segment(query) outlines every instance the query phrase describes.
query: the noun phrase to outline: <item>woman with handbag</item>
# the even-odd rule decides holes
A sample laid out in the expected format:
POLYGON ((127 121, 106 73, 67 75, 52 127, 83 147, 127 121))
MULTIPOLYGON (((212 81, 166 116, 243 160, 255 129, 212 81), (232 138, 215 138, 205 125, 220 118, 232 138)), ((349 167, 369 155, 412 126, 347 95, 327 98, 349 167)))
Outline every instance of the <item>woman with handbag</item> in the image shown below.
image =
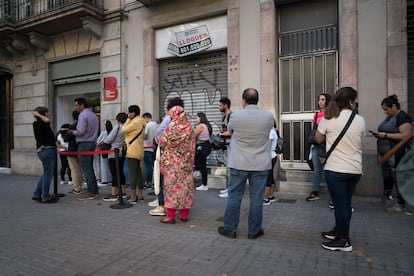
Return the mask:
POLYGON ((312 181, 313 186, 312 191, 306 199, 308 201, 315 201, 320 199, 319 194, 319 186, 321 181, 322 171, 322 165, 318 157, 320 152, 325 150, 325 144, 318 144, 315 140, 315 134, 318 126, 321 120, 325 114, 325 109, 329 102, 332 97, 328 94, 323 93, 318 96, 318 101, 319 111, 314 114, 313 121, 313 128, 310 135, 309 140, 311 155, 311 160, 314 172, 313 176, 312 181))
MULTIPOLYGON (((129 116, 126 113, 122 112, 117 114, 116 118, 117 124, 103 141, 103 143, 111 145, 111 149, 119 149, 118 168, 119 168, 120 184, 123 198, 126 199, 127 197, 125 190, 125 176, 122 168, 124 164, 125 156, 124 148, 126 148, 125 141, 125 136, 121 130, 123 125, 129 116)), ((114 201, 118 200, 117 193, 118 184, 116 158, 115 153, 108 153, 108 159, 109 167, 112 177, 112 181, 111 194, 103 198, 104 201, 114 201)))
POLYGON ((322 232, 322 236, 331 241, 320 244, 324 249, 351 252, 352 246, 349 237, 350 222, 352 214, 351 200, 357 184, 361 178, 362 170, 362 138, 365 134, 365 121, 363 117, 356 114, 357 98, 357 91, 350 87, 344 87, 339 89, 325 111, 325 116, 321 121, 318 127, 315 137, 318 143, 326 142, 326 159, 324 166, 325 176, 328 188, 335 210, 335 228, 327 232, 322 232))

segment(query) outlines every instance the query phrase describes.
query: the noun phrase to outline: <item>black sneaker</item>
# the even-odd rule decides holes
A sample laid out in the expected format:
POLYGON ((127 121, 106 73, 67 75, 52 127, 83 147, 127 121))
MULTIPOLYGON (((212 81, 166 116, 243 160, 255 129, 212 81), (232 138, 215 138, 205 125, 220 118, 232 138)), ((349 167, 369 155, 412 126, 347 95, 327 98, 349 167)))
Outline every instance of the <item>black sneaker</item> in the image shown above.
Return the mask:
POLYGON ((108 196, 103 198, 104 201, 109 202, 117 201, 117 196, 111 194, 109 195, 108 196))
POLYGON ((38 197, 34 197, 33 195, 32 200, 42 203, 40 202, 42 202, 42 198, 38 197))
POLYGON ((318 192, 314 191, 312 191, 306 199, 308 201, 315 201, 320 199, 318 192))
POLYGON ((327 232, 322 232, 322 237, 330 240, 335 240, 336 236, 335 231, 335 229, 332 230, 327 232))
POLYGON ((268 196, 268 200, 272 203, 277 201, 277 199, 273 196, 269 197, 268 196))
POLYGON ((51 197, 51 198, 47 200, 42 202, 43 203, 47 204, 51 203, 55 203, 59 201, 59 197, 51 197))
POLYGON ((270 200, 268 199, 264 199, 263 201, 263 205, 268 206, 266 205, 270 205, 270 200))
POLYGON ((334 240, 320 244, 325 249, 335 251, 351 252, 353 249, 351 244, 349 240, 343 239, 337 239, 339 240, 334 240))

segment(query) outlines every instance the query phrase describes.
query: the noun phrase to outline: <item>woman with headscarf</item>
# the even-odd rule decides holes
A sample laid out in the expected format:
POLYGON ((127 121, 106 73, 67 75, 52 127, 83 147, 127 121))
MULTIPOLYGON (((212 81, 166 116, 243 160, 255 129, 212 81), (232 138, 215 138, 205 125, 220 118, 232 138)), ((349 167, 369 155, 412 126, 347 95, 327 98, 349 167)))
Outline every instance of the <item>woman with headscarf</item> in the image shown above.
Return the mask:
POLYGON ((194 192, 194 186, 192 170, 194 162, 195 148, 194 132, 189 119, 182 106, 177 105, 169 109, 168 114, 172 119, 165 131, 160 135, 159 142, 159 146, 162 151, 160 163, 160 168, 164 178, 163 192, 164 196, 166 214, 166 218, 159 221, 162 223, 175 224, 175 211, 179 210, 180 221, 187 222, 189 210, 193 206, 194 192))

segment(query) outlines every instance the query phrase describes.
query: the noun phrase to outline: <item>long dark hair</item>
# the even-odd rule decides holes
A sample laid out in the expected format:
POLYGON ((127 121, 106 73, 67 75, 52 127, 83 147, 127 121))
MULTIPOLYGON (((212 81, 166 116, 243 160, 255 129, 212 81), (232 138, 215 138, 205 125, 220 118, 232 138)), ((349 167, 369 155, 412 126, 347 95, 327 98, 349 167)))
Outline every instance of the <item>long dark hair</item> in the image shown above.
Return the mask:
POLYGON ((326 93, 322 93, 318 95, 318 102, 320 97, 320 96, 324 96, 325 98, 325 108, 327 107, 331 99, 331 95, 330 95, 326 93))
POLYGON ((356 99, 358 94, 356 90, 351 87, 343 87, 339 89, 338 89, 335 95, 331 101, 330 101, 325 110, 325 117, 326 119, 330 119, 338 117, 342 109, 352 109, 351 106, 350 102, 354 102, 356 99))
POLYGON ((112 123, 110 122, 112 121, 106 120, 105 123, 105 128, 108 134, 112 131, 113 127, 112 123))
POLYGON ((212 134, 212 128, 205 114, 206 113, 200 112, 198 112, 197 115, 200 119, 200 123, 202 123, 206 125, 208 129, 210 137, 212 134))

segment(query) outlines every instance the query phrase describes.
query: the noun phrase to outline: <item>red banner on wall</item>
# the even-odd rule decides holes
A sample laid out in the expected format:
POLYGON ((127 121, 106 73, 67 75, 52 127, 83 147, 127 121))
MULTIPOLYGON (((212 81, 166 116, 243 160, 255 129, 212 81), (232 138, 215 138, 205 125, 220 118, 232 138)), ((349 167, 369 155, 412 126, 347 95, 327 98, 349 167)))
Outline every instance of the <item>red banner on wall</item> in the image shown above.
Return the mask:
POLYGON ((105 77, 104 80, 104 100, 107 101, 111 101, 116 99, 118 95, 118 92, 116 87, 117 85, 117 79, 114 77, 105 77))

